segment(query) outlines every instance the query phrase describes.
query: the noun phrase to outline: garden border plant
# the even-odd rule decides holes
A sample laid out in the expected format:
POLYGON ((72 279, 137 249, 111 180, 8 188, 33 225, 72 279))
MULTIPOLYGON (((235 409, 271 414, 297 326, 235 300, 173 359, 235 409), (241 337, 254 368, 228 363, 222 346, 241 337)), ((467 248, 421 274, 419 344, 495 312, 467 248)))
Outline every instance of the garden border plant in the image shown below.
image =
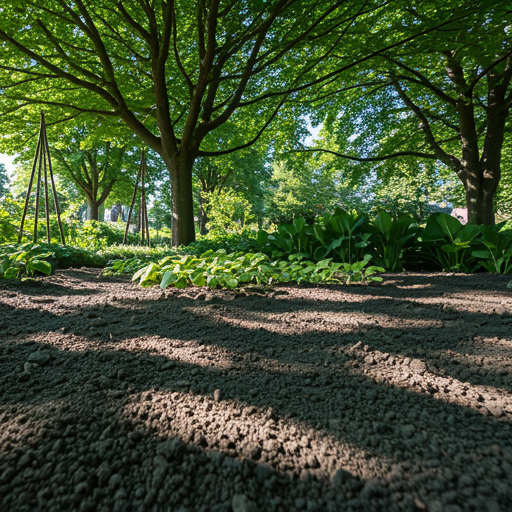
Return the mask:
MULTIPOLYGON (((372 255, 366 255, 362 261, 354 263, 333 263, 331 258, 316 262, 305 260, 302 254, 290 254, 287 260, 273 260, 263 253, 227 253, 223 248, 214 252, 210 250, 198 257, 191 255, 185 255, 180 258, 169 256, 157 262, 152 262, 142 267, 133 275, 132 280, 144 287, 159 285, 163 289, 173 286, 179 289, 189 286, 207 286, 212 289, 219 288, 236 288, 240 286, 295 282, 348 284, 352 282, 370 283, 382 281, 381 277, 374 275, 379 272, 384 272, 384 268, 373 266, 367 267, 372 255)), ((104 275, 112 275, 120 273, 121 269, 116 266, 117 262, 112 262, 111 266, 105 269, 104 275)))

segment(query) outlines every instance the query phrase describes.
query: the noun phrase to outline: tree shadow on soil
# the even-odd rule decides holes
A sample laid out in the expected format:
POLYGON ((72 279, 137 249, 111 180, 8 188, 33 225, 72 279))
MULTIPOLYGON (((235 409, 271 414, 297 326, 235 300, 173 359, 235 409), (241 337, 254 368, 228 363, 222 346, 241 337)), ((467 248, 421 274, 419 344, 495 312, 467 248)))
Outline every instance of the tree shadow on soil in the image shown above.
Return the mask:
MULTIPOLYGON (((417 356, 449 373, 455 371, 434 352, 418 354, 413 342, 426 334, 424 326, 387 329, 356 326, 343 333, 310 329, 298 334, 272 332, 258 315, 259 329, 230 324, 230 320, 240 321, 237 308, 248 314, 271 310, 280 313, 314 311, 314 301, 250 298, 211 304, 175 297, 166 301, 131 301, 118 305, 81 307, 81 317, 61 316, 44 311, 18 311, 3 304, 0 313, 19 319, 18 336, 2 337, 3 363, 17 361, 20 372, 30 352, 46 343, 22 340, 29 332, 36 339, 51 334, 47 350, 52 356, 49 365, 35 370, 27 382, 17 382, 19 372, 2 379, 0 403, 17 411, 1 420, 10 425, 15 416, 22 444, 4 443, 1 448, 0 467, 15 461, 17 470, 5 490, 29 481, 37 488, 38 453, 45 454, 50 474, 59 474, 57 464, 77 457, 89 461, 87 467, 96 468, 106 460, 127 481, 143 483, 143 491, 128 488, 116 502, 139 501, 142 507, 178 497, 179 503, 187 505, 185 495, 180 495, 179 482, 166 488, 154 485, 154 467, 144 467, 144 454, 136 450, 139 438, 157 449, 174 438, 182 439, 168 448, 172 474, 185 473, 197 487, 202 485, 200 468, 214 459, 224 477, 212 483, 220 503, 235 492, 245 492, 265 510, 275 510, 289 492, 300 496, 316 493, 335 506, 366 510, 391 510, 406 494, 411 500, 420 482, 431 482, 432 487, 455 491, 457 483, 447 476, 455 463, 461 474, 478 475, 488 470, 488 458, 511 444, 512 432, 510 424, 423 394, 378 383, 362 374, 362 368, 341 366, 350 357, 345 353, 325 366, 324 361, 337 349, 366 339, 371 348, 411 357, 417 356), (235 412, 252 405, 258 409, 246 423, 264 424, 270 406, 280 429, 291 423, 318 441, 318 446, 339 446, 351 451, 359 465, 351 466, 350 459, 322 457, 311 445, 283 448, 278 462, 259 440, 259 455, 252 445, 221 435, 228 421, 221 419, 217 429, 209 428, 208 420, 192 412, 193 421, 162 421, 162 407, 150 398, 144 408, 127 412, 126 392, 162 394, 171 405, 208 403, 215 407, 212 395, 217 388, 235 412), (394 487, 393 464, 416 473, 409 488, 394 487), (87 320, 87 315, 99 311, 121 323, 103 325, 87 320), (340 466, 352 473, 333 486, 328 480, 340 466), (74 439, 66 456, 54 447, 57 439, 74 439), (133 339, 133 350, 116 350, 116 340, 133 339), (65 336, 71 337, 77 351, 59 350, 65 336), (257 481, 263 487, 275 477, 264 493, 243 483, 257 481), (100 444, 110 438, 105 429, 117 440, 107 448, 100 444), (44 428, 30 426, 33 421, 46 423, 44 428), (138 348, 137 339, 153 342, 138 348), (300 468, 304 470, 301 480, 296 480, 300 468), (385 333, 391 341, 376 336, 385 333), (152 489, 154 496, 144 503, 152 489)), ((112 490, 91 470, 82 494, 76 497, 77 477, 53 481, 65 498, 59 506, 75 506, 87 500, 112 504, 112 490)), ((391 305, 388 298, 334 305, 317 304, 318 311, 374 314, 391 305)), ((510 496, 502 493, 508 475, 498 469, 495 476, 496 488, 477 491, 484 500, 496 494, 503 505, 510 504, 510 496)), ((432 351, 456 348, 459 341, 443 335, 443 326, 427 331, 435 341, 432 351)), ((479 325, 489 314, 459 313, 464 325, 479 325)), ((492 324, 479 326, 479 336, 501 336, 492 324)), ((53 499, 49 496, 37 498, 34 491, 19 507, 53 499)), ((438 311, 433 309, 431 320, 439 320, 438 311)), ((486 384, 494 380, 487 373, 486 384)), ((476 371, 468 377, 481 376, 476 371)))
MULTIPOLYGON (((216 496, 223 503, 222 481, 244 475, 237 485, 227 485, 226 496, 243 491, 266 510, 275 510, 278 503, 293 492, 298 496, 319 495, 334 508, 349 505, 356 510, 392 510, 399 491, 413 497, 419 482, 428 482, 447 491, 455 489, 446 477, 456 464, 461 473, 476 475, 489 470, 488 459, 510 443, 512 431, 509 423, 482 416, 474 411, 408 391, 380 385, 356 372, 338 372, 323 367, 281 368, 268 369, 245 361, 226 369, 179 362, 170 369, 162 370, 160 355, 97 348, 81 354, 46 348, 52 355, 51 363, 35 372, 29 381, 22 384, 25 391, 12 395, 15 401, 0 399, 4 406, 16 404, 17 423, 12 426, 25 441, 20 445, 4 443, 0 452, 0 467, 15 461, 18 472, 9 483, 10 490, 28 480, 36 485, 39 473, 29 470, 42 465, 38 454, 44 454, 48 474, 62 475, 51 480, 65 497, 61 505, 72 507, 89 498, 112 504, 112 489, 92 470, 107 462, 111 472, 118 472, 125 482, 134 482, 120 502, 137 501, 148 507, 154 502, 183 504, 188 492, 179 494, 179 481, 166 488, 154 485, 154 469, 135 448, 142 438, 170 463, 169 478, 178 472, 199 487, 204 476, 198 469, 214 462, 223 478, 211 484, 220 486, 216 496), (215 389, 222 391, 222 402, 232 409, 232 416, 241 416, 244 407, 254 406, 258 409, 246 422, 256 424, 255 432, 271 418, 267 411, 272 406, 277 442, 281 442, 277 431, 290 424, 317 440, 317 444, 284 448, 281 461, 276 461, 260 439, 256 456, 253 444, 223 435, 230 417, 223 420, 220 406, 211 398, 215 389), (332 453, 337 444, 354 456, 359 466, 351 466, 350 460, 330 460, 316 451, 323 443, 332 453), (199 407, 206 400, 220 409, 217 433, 208 428, 212 416, 202 415, 199 407), (127 410, 126 384, 131 396, 151 392, 143 401, 143 407, 127 410), (175 421, 173 416, 183 402, 191 421, 175 421), (403 488, 403 480, 398 484, 397 472, 411 471, 410 488, 403 488), (328 480, 340 466, 350 472, 332 483, 328 480), (88 462, 85 476, 75 476, 81 464, 72 464, 81 459, 88 462), (165 397, 168 418, 162 418, 162 404, 153 398, 165 397), (186 378, 192 383, 188 396, 179 381, 186 378), (82 480, 87 484, 77 497, 76 488, 82 480), (67 468, 64 476, 56 468, 62 461, 67 468), (65 446, 55 447, 60 438, 65 446), (266 492, 254 486, 258 481, 266 492), (126 376, 117 379, 121 370, 126 376), (194 403, 198 409, 189 411, 194 403)), ((510 503, 498 484, 507 481, 508 475, 497 471, 495 489, 482 489, 482 498, 498 497, 503 504, 510 503)), ((25 358, 38 344, 16 346, 25 358)), ((34 492, 23 498, 26 505, 33 506, 38 500, 34 492)), ((10 386, 1 385, 3 392, 10 395, 10 386)), ((38 499, 46 504, 51 494, 38 499)), ((1 418, 4 424, 16 415, 1 418)))

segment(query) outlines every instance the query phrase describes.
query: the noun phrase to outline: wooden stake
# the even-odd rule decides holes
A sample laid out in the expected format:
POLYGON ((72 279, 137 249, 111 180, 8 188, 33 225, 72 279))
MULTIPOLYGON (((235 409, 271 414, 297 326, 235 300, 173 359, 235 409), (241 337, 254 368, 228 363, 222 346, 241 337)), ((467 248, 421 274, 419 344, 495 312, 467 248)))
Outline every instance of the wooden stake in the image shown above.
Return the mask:
POLYGON ((18 237, 18 243, 21 243, 21 239, 22 237, 24 224, 28 208, 35 172, 38 159, 38 155, 40 150, 42 138, 42 126, 40 129, 36 151, 33 163, 32 171, 30 179, 23 212, 18 237))
POLYGON ((41 144, 41 152, 39 156, 38 175, 37 180, 36 195, 35 214, 34 221, 33 242, 37 242, 38 236, 38 219, 39 213, 40 191, 41 181, 42 159, 43 149, 41 144))
POLYGON ((42 123, 44 126, 44 141, 47 154, 48 158, 48 165, 53 194, 54 202, 58 224, 59 229, 61 238, 62 245, 65 245, 65 238, 62 224, 57 192, 56 189, 53 172, 47 135, 45 122, 44 113, 41 113, 42 119, 42 123))
POLYGON ((38 141, 26 198, 18 236, 18 243, 20 243, 22 238, 24 224, 26 217, 36 169, 38 167, 38 173, 36 191, 36 199, 34 224, 33 241, 37 242, 38 235, 37 233, 39 213, 39 206, 41 191, 41 185, 42 169, 44 173, 45 217, 46 217, 46 230, 48 243, 51 242, 49 200, 48 179, 48 170, 50 175, 57 218, 62 244, 65 245, 65 239, 61 219, 57 193, 54 180, 49 147, 46 130, 45 117, 43 112, 41 112, 41 120, 38 141))
POLYGON ((147 237, 147 245, 150 247, 149 230, 146 201, 145 185, 146 167, 146 159, 145 150, 142 151, 141 161, 132 198, 131 206, 130 207, 123 241, 123 245, 127 243, 127 238, 132 215, 136 200, 139 184, 140 181, 141 185, 141 191, 140 204, 138 214, 139 224, 141 232, 141 245, 144 245, 147 237))

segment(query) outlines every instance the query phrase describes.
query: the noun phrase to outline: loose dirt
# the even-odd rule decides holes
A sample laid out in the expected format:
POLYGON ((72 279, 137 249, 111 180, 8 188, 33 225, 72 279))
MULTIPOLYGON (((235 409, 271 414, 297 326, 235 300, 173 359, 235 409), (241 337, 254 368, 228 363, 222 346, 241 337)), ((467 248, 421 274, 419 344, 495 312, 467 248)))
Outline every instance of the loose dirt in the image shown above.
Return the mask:
POLYGON ((237 512, 352 511, 509 512, 512 508, 512 293, 506 286, 511 277, 480 275, 403 274, 386 276, 379 286, 278 287, 274 290, 221 291, 143 289, 122 278, 99 278, 95 269, 57 271, 52 277, 20 283, 0 281, 0 511, 172 511, 237 512))

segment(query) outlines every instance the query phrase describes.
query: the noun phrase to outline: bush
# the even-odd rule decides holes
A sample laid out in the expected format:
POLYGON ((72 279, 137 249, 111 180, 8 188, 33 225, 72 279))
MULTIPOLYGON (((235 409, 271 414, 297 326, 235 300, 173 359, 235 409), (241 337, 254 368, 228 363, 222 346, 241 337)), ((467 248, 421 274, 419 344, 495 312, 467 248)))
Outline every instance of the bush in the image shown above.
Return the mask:
MULTIPOLYGON (((123 243, 125 228, 125 223, 110 223, 91 220, 81 224, 75 221, 69 226, 69 244, 94 251, 103 250, 112 245, 123 243)), ((139 238, 137 234, 129 232, 127 242, 134 245, 139 242, 139 238)))
POLYGON ((199 255, 209 250, 218 251, 216 250, 223 249, 230 253, 233 252, 250 252, 257 246, 256 237, 256 233, 248 229, 245 229, 238 233, 233 233, 211 232, 206 235, 199 235, 196 241, 186 246, 180 246, 176 251, 183 253, 199 255))
POLYGON ((221 234, 226 233, 241 233, 244 229, 251 221, 251 206, 248 200, 242 194, 231 189, 226 189, 221 192, 213 192, 204 194, 204 206, 208 221, 206 225, 207 230, 213 233, 221 234))
MULTIPOLYGON (((377 267, 366 267, 372 257, 368 254, 362 261, 352 264, 332 263, 332 259, 326 259, 317 263, 303 259, 303 255, 291 254, 287 260, 271 260, 267 255, 260 253, 235 253, 227 254, 223 249, 215 252, 208 251, 200 256, 186 255, 180 258, 169 256, 157 262, 152 262, 136 271, 132 278, 144 287, 159 285, 163 289, 172 286, 179 288, 190 286, 217 288, 237 288, 238 286, 293 282, 328 283, 341 283, 381 281, 381 277, 373 276, 377 272, 381 272, 385 270, 377 267)), ((104 270, 106 274, 118 274, 126 271, 126 263, 121 267, 115 262, 112 266, 104 270)), ((134 271, 133 261, 128 270, 134 271)))

